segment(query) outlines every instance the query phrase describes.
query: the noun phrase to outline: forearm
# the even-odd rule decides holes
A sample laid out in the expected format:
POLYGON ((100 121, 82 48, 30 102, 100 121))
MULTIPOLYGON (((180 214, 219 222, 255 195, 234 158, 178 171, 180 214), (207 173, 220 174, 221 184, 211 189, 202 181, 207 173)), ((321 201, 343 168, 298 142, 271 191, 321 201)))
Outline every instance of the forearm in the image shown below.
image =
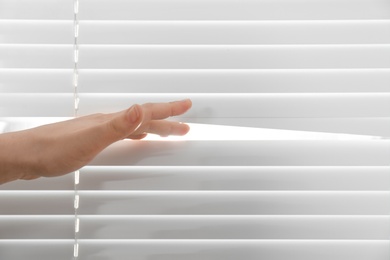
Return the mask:
POLYGON ((31 154, 29 159, 24 146, 23 145, 24 140, 22 132, 16 132, 12 133, 0 134, 0 184, 20 179, 24 176, 28 175, 32 170, 32 165, 30 162, 32 156, 31 154))

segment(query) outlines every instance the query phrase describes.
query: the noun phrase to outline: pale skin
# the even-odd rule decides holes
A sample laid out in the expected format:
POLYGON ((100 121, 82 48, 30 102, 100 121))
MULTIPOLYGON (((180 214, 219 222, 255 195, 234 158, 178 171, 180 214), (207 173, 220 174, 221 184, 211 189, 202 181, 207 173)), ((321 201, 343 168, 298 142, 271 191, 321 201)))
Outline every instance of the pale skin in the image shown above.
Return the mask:
POLYGON ((16 132, 0 134, 0 184, 20 179, 30 180, 42 177, 52 177, 64 175, 85 166, 98 154, 109 145, 120 140, 127 139, 139 140, 145 138, 148 133, 164 136, 175 135, 185 135, 189 130, 189 126, 183 123, 164 120, 170 117, 183 114, 191 108, 192 104, 191 100, 185 100, 166 103, 148 103, 141 105, 134 105, 128 109, 119 112, 106 114, 94 114, 56 123, 16 132))

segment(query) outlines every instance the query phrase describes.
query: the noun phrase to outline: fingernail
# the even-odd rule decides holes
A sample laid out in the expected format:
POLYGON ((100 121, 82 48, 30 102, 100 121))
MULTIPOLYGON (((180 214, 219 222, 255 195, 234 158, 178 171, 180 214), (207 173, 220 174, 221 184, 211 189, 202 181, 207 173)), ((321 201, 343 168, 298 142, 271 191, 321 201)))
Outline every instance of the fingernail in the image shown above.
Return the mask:
POLYGON ((129 118, 131 123, 136 123, 139 118, 139 112, 138 107, 139 106, 136 105, 132 106, 129 112, 129 118))

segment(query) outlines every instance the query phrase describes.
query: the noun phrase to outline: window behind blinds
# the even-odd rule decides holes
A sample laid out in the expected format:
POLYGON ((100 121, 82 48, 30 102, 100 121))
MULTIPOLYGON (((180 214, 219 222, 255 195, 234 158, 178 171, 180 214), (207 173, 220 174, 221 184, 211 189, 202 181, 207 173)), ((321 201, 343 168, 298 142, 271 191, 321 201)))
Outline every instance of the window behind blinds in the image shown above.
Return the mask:
MULTIPOLYGON (((192 98, 194 108, 178 120, 192 123, 191 140, 161 141, 123 141, 112 145, 81 171, 80 190, 80 259, 170 259, 270 259, 274 260, 329 259, 380 260, 389 259, 390 207, 389 135, 390 131, 390 0, 384 0, 175 0, 80 0, 79 71, 80 114, 117 111, 136 103, 168 101, 186 98, 192 98), (350 139, 328 135, 311 138, 310 133, 274 132, 263 128, 360 135, 350 139), (385 137, 381 139, 362 138, 363 135, 385 137)), ((73 0, 0 0, 0 131, 7 132, 73 117, 73 0)), ((14 182, 0 186, 0 259, 72 259, 74 239, 73 177, 69 175, 58 178, 14 182)))

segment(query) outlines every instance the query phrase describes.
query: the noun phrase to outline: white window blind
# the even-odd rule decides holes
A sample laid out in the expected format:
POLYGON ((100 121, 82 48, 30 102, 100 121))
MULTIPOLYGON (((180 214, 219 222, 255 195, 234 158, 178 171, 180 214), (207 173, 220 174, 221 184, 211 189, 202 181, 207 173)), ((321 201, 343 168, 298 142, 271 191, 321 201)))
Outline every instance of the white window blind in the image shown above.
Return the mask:
MULTIPOLYGON (((79 115, 122 110, 135 103, 169 101, 186 98, 192 98, 193 108, 178 120, 191 123, 192 130, 188 137, 169 141, 123 141, 110 146, 89 165, 80 170, 80 209, 79 259, 130 259, 135 260, 158 259, 213 259, 326 260, 330 259, 379 260, 389 259, 390 211, 390 143, 387 139, 390 133, 390 0, 116 0, 80 0, 79 13, 79 115), (323 140, 302 131, 350 134, 333 141, 334 135, 320 135, 323 140), (283 130, 277 132, 263 128, 283 130), (383 137, 374 140, 370 136, 383 137)), ((0 131, 7 132, 73 117, 73 0, 0 0, 0 131)), ((0 186, 0 259, 72 259, 74 240, 73 175, 58 178, 18 181, 0 186)))

